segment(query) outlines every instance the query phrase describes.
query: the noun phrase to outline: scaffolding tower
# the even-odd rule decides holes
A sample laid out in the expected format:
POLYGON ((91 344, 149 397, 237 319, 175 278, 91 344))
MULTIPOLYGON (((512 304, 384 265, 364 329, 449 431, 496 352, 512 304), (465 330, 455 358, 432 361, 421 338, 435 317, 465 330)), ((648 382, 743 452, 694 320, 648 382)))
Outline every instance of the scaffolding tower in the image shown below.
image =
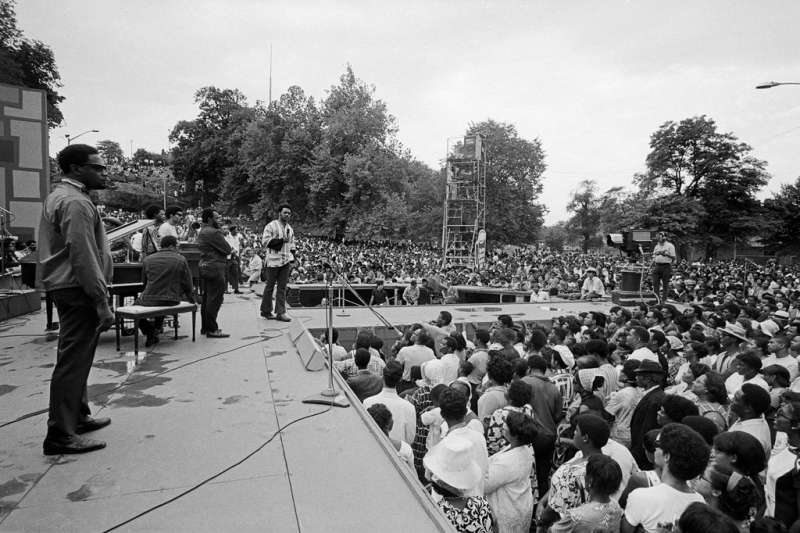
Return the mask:
POLYGON ((448 155, 446 161, 446 188, 442 234, 443 264, 445 268, 460 267, 482 267, 485 256, 486 180, 486 152, 480 135, 468 135, 451 146, 448 140, 448 155))

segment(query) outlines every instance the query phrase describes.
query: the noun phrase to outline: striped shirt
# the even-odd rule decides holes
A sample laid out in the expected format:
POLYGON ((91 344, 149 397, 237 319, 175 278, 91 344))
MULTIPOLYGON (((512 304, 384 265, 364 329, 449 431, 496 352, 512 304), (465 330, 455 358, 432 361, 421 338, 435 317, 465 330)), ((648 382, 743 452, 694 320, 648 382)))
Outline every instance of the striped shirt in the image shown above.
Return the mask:
POLYGON ((268 247, 266 249, 266 260, 265 262, 267 267, 281 267, 289 263, 295 259, 293 253, 295 250, 294 232, 289 224, 283 224, 276 219, 267 224, 263 230, 262 241, 265 246, 273 239, 283 239, 284 243, 280 250, 276 251, 268 247))

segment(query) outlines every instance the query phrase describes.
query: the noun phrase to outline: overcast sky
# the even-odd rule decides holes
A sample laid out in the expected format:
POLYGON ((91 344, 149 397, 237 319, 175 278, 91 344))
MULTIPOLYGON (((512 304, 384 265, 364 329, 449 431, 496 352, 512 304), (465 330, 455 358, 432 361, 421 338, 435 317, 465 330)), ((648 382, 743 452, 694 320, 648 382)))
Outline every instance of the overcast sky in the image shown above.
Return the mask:
POLYGON ((732 131, 766 161, 773 178, 763 196, 800 177, 800 85, 755 91, 754 85, 769 80, 800 82, 800 1, 551 1, 545 2, 409 1, 335 1, 155 0, 17 0, 18 24, 28 37, 42 40, 53 49, 62 80, 64 126, 51 132, 51 153, 65 146, 64 134, 100 129, 80 139, 91 144, 103 139, 117 140, 128 154, 131 145, 155 151, 168 147, 167 134, 177 121, 196 117, 193 94, 199 87, 239 88, 251 102, 266 99, 269 44, 273 44, 273 98, 294 84, 321 100, 350 63, 358 77, 372 85, 398 121, 400 139, 419 160, 435 167, 445 154, 447 138, 462 135, 468 124, 489 118, 515 124, 524 139, 540 138, 547 156, 542 200, 549 210, 547 224, 565 219, 569 193, 584 179, 596 179, 602 190, 615 186, 630 186, 632 174, 643 170, 650 135, 664 122, 705 114, 715 119, 721 131, 732 131))

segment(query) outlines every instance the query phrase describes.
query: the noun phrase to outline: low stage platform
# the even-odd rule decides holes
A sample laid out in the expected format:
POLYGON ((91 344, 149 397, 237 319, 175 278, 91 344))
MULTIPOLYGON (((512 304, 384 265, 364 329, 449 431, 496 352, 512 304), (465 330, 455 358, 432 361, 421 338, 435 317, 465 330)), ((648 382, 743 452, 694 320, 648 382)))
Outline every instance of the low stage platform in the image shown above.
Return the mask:
MULTIPOLYGON (((74 532, 105 531, 132 519, 114 531, 264 531, 343 532, 373 530, 392 531, 452 531, 448 523, 431 502, 408 467, 402 464, 349 390, 343 392, 351 407, 333 408, 301 402, 327 387, 327 371, 308 372, 288 332, 324 328, 323 308, 292 308, 293 325, 259 318, 259 297, 226 295, 220 318, 221 327, 232 335, 229 339, 187 339, 189 323, 184 319, 177 342, 168 333, 137 365, 132 354, 115 351, 113 330, 103 334, 88 384, 94 416, 111 416, 112 424, 90 436, 108 441, 108 448, 85 455, 45 457, 41 447, 45 432, 49 382, 56 355, 57 334, 45 335, 43 310, 0 324, 0 519, 0 532, 52 531, 74 532), (137 518, 139 514, 161 504, 166 505, 137 518)), ((449 309, 456 321, 489 324, 500 312, 512 315, 516 320, 547 321, 560 314, 596 309, 607 311, 610 302, 552 302, 546 305, 527 304, 384 307, 377 309, 395 326, 435 318, 441 309, 449 309)), ((367 309, 347 308, 334 311, 335 327, 342 329, 373 328, 383 325, 367 309)))

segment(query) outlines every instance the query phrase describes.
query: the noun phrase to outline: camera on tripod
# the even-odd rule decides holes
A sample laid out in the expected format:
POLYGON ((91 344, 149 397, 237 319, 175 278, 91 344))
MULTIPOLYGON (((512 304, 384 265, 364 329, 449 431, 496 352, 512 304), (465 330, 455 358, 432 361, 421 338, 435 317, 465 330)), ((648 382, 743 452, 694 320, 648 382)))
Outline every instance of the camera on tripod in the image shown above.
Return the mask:
POLYGON ((632 259, 639 260, 641 253, 649 253, 653 250, 655 238, 657 232, 652 230, 638 229, 616 233, 611 233, 606 235, 606 243, 607 245, 618 249, 632 259))

